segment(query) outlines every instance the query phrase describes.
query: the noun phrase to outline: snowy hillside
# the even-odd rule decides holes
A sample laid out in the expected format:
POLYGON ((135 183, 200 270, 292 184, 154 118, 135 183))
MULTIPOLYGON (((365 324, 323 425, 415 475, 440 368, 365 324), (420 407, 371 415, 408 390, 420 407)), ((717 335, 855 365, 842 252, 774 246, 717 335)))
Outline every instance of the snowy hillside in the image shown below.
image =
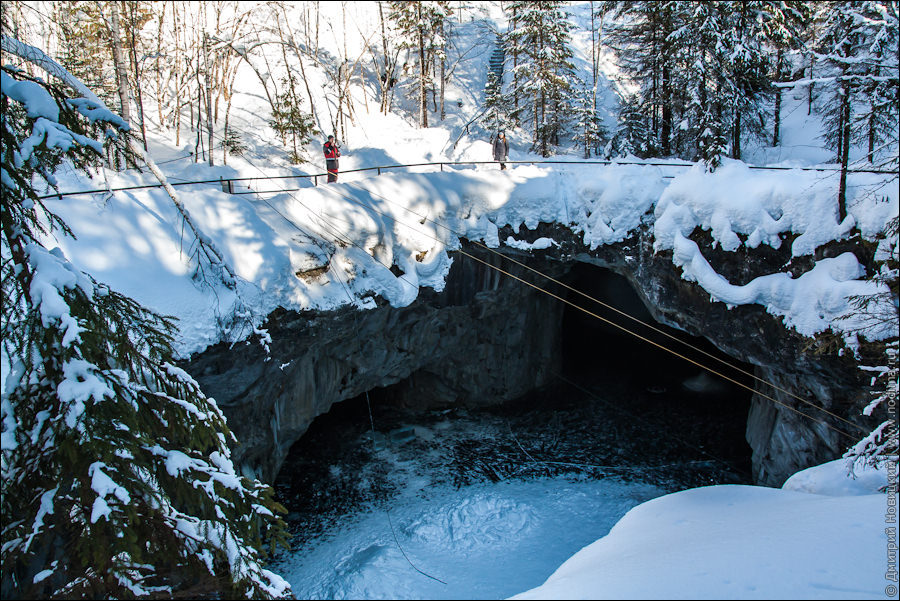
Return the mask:
MULTIPOLYGON (((265 179, 287 175, 324 173, 319 139, 304 149, 308 163, 291 166, 268 121, 270 110, 249 61, 239 64, 230 124, 250 148, 243 156, 229 156, 227 166, 193 162, 194 138, 180 148, 172 146, 173 130, 153 122, 156 111, 147 109, 151 155, 173 184, 224 179, 261 178, 234 183, 234 192, 267 191, 263 194, 228 195, 217 184, 179 187, 179 198, 244 281, 239 288, 257 323, 277 305, 292 309, 331 308, 347 303, 365 306, 373 292, 402 307, 415 299, 418 285, 440 289, 450 263, 446 253, 462 236, 497 246, 496 227, 534 228, 540 221, 570 224, 591 247, 624 239, 647 210, 655 210, 657 250, 676 249, 675 260, 687 279, 697 280, 714 298, 730 305, 758 302, 808 336, 832 326, 848 331, 861 328, 860 322, 833 323, 847 308, 840 299, 877 290, 860 280, 860 267, 852 256, 841 257, 840 268, 827 261, 796 283, 774 274, 738 289, 719 279, 683 238, 697 226, 709 230, 726 251, 765 244, 778 248, 785 233, 794 232, 793 256, 801 256, 856 229, 872 240, 898 211, 897 179, 883 187, 884 175, 851 174, 849 219, 839 224, 834 208, 838 179, 834 171, 752 171, 736 162, 713 174, 685 167, 572 165, 518 166, 503 174, 492 164, 398 168, 385 171, 351 171, 390 165, 491 160, 490 132, 482 122, 465 126, 482 109, 489 57, 496 45, 496 33, 508 27, 498 3, 476 3, 455 26, 450 56, 454 71, 446 92, 447 119, 427 129, 416 127, 414 102, 397 92, 398 111, 382 115, 370 97, 373 83, 363 76, 350 85, 354 118, 346 120, 341 159, 341 186, 315 187, 312 179, 265 179), (326 265, 332 268, 312 281, 294 274, 326 265), (398 278, 389 271, 395 263, 406 274, 398 278)), ((163 190, 152 189, 64 199, 52 205, 73 227, 80 240, 58 240, 68 257, 90 273, 155 309, 181 319, 180 351, 191 354, 218 340, 233 308, 232 291, 200 287, 186 277, 196 267, 186 258, 180 222, 163 190)), ((826 156, 817 115, 807 116, 803 89, 785 97, 782 145, 747 150, 759 164, 821 166, 826 156)), ((360 35, 345 35, 338 23, 375 35, 379 21, 376 3, 321 4, 321 51, 355 59, 366 56, 360 35)), ((155 185, 153 176, 132 169, 121 173, 107 170, 90 182, 74 175, 59 178, 61 191, 155 185)), ((309 88, 325 95, 312 106, 319 129, 330 132, 335 110, 324 58, 307 69, 309 88)), ((570 6, 571 21, 578 25, 572 43, 579 79, 589 79, 589 2, 570 6)), ((621 86, 627 86, 607 49, 600 61, 608 88, 601 89, 602 108, 613 126, 621 86)), ((512 161, 538 161, 524 132, 510 131, 512 161)), ((266 64, 278 65, 281 50, 266 46, 266 64)), ((883 240, 881 255, 892 253, 891 240, 883 240)), ((868 334, 881 339, 891 331, 868 334)))

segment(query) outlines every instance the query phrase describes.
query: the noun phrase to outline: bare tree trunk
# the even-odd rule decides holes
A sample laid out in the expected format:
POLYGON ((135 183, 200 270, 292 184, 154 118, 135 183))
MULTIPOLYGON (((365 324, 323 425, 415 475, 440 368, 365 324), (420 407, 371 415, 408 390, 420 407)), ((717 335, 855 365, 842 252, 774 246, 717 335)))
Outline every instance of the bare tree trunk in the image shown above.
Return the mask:
POLYGON ((128 6, 129 10, 129 36, 131 58, 135 81, 135 86, 136 92, 135 97, 137 105, 143 145, 146 151, 147 147, 146 127, 141 86, 141 69, 137 56, 135 28, 137 27, 135 17, 135 1, 132 0, 128 6))
POLYGON ((812 81, 815 62, 815 58, 810 56, 809 75, 810 83, 808 87, 808 115, 811 115, 812 108, 814 95, 813 92, 815 83, 812 81))
MULTIPOLYGON (((111 41, 119 94, 122 118, 129 124, 131 123, 130 106, 127 73, 127 67, 124 59, 120 33, 119 7, 118 2, 114 1, 109 3, 111 10, 111 41)), ((120 169, 125 169, 125 158, 124 153, 120 152, 118 160, 120 169)))
POLYGON ((156 78, 156 94, 159 123, 160 127, 164 127, 163 100, 164 95, 162 73, 160 62, 162 55, 163 24, 164 26, 167 3, 163 2, 155 3, 154 6, 161 6, 157 21, 157 38, 155 62, 156 78))
POLYGON ((208 141, 208 160, 210 166, 214 166, 214 156, 213 152, 214 142, 214 125, 212 113, 212 87, 210 70, 209 65, 209 42, 207 33, 203 32, 203 48, 205 68, 206 106, 206 114, 208 141))
POLYGON ((841 130, 842 128, 840 154, 841 166, 839 188, 838 202, 839 222, 843 222, 847 215, 846 204, 847 174, 849 159, 851 124, 851 111, 850 88, 848 83, 843 83, 843 95, 841 99, 841 130))
MULTIPOLYGON (((445 79, 446 75, 446 48, 444 48, 441 54, 440 65, 440 120, 443 121, 446 119, 445 104, 445 91, 446 83, 445 79)), ((441 26, 441 39, 445 41, 444 35, 445 33, 445 25, 444 20, 442 17, 441 26)))
POLYGON ((175 72, 174 125, 176 132, 175 144, 177 148, 180 145, 181 107, 181 90, 182 74, 181 56, 179 40, 179 25, 177 4, 173 3, 173 22, 175 54, 175 72))
POLYGON ((417 17, 419 22, 418 29, 419 74, 419 94, 420 116, 420 125, 423 129, 428 127, 427 108, 426 77, 426 66, 424 42, 424 32, 421 24, 422 12, 421 3, 416 4, 417 17))
MULTIPOLYGON (((513 113, 515 116, 515 122, 517 126, 520 122, 519 115, 519 77, 517 69, 518 63, 518 42, 514 46, 512 54, 513 58, 513 113)), ((510 23, 514 32, 517 22, 517 16, 514 9, 510 23)))
POLYGON ((389 113, 392 102, 393 90, 395 78, 396 62, 396 53, 392 56, 385 26, 385 19, 383 13, 383 2, 378 3, 384 62, 383 68, 380 73, 381 95, 380 111, 385 115, 389 113))
MULTIPOLYGON (((776 147, 779 145, 780 137, 781 110, 782 102, 782 87, 776 87, 775 90, 774 117, 773 146, 776 147)), ((776 79, 780 82, 783 78, 782 66, 783 58, 783 51, 780 47, 777 52, 776 63, 776 79)))
MULTIPOLYGON (((197 55, 197 67, 194 73, 197 87, 197 113, 196 130, 195 153, 195 162, 199 162, 202 150, 202 127, 201 123, 202 117, 202 88, 200 78, 200 57, 197 55)), ((193 127, 193 110, 192 108, 192 129, 193 127)))

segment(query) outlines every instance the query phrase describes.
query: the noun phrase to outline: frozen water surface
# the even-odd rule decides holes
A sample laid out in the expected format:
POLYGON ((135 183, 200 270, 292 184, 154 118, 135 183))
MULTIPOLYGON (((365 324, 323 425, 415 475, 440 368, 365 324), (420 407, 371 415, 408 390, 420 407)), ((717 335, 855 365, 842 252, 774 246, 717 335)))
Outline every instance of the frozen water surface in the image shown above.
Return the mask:
POLYGON ((297 598, 318 599, 452 599, 505 598, 540 585, 573 553, 604 535, 634 505, 664 493, 655 486, 613 480, 575 480, 559 477, 476 485, 455 489, 448 487, 405 498, 349 516, 298 553, 289 554, 274 568, 289 581, 297 598), (429 576, 416 571, 410 563, 429 576))

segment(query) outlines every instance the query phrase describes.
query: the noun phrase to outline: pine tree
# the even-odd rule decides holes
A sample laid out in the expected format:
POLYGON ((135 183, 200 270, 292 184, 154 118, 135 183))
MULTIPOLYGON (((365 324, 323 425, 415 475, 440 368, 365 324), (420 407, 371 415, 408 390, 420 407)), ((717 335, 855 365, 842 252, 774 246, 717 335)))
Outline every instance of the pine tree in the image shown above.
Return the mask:
POLYGON ((542 156, 550 156, 550 148, 559 143, 574 77, 573 55, 569 43, 571 26, 560 2, 553 1, 529 2, 510 2, 507 8, 515 17, 515 28, 506 34, 511 46, 516 48, 516 63, 513 67, 514 85, 512 95, 525 101, 531 114, 533 141, 532 149, 540 152, 542 156))
POLYGON ((575 133, 573 140, 582 147, 584 159, 590 158, 592 152, 596 154, 603 140, 608 138, 608 133, 599 114, 596 109, 594 101, 595 97, 593 89, 583 84, 576 96, 574 105, 575 133))
MULTIPOLYGON (((53 186, 53 170, 64 162, 81 171, 95 163, 105 150, 97 138, 125 141, 127 125, 94 98, 69 98, 64 89, 7 66, 2 68, 2 206, 2 353, 12 361, 0 400, 2 495, 2 591, 3 598, 168 596, 174 592, 195 596, 283 597, 290 594, 287 583, 261 566, 268 545, 284 541, 285 531, 270 487, 237 475, 228 454, 232 437, 215 402, 204 395, 195 381, 174 365, 172 320, 143 307, 83 273, 58 250, 43 246, 50 236, 73 235, 64 221, 52 212, 36 192, 37 181, 53 186)), ((41 56, 43 66, 69 83, 75 80, 45 55, 3 35, 3 49, 19 55, 41 56)))
POLYGON ((57 33, 59 37, 61 65, 91 88, 108 106, 115 106, 117 97, 117 88, 106 22, 97 2, 78 0, 71 2, 59 2, 53 4, 54 21, 58 24, 57 33))
POLYGON ((601 10, 609 11, 613 17, 607 30, 606 40, 615 53, 623 72, 631 77, 640 87, 637 99, 630 107, 641 112, 647 125, 648 137, 643 155, 670 155, 672 147, 674 91, 673 76, 675 70, 673 44, 669 41, 678 24, 679 3, 668 1, 651 2, 643 1, 629 2, 605 2, 600 6, 601 10))
POLYGON ((291 143, 291 149, 289 156, 292 163, 299 164, 304 160, 300 154, 301 148, 310 142, 313 136, 319 133, 315 127, 313 117, 303 110, 302 102, 297 95, 293 93, 293 78, 285 78, 282 82, 285 91, 276 95, 275 102, 269 124, 275 130, 283 144, 287 144, 289 138, 291 143))
POLYGON ((431 66, 436 59, 440 60, 444 56, 446 43, 444 36, 447 21, 453 13, 449 2, 445 0, 436 1, 391 1, 389 17, 401 36, 400 47, 412 50, 414 54, 414 61, 417 67, 417 100, 420 127, 428 127, 428 117, 427 90, 433 87, 433 70, 431 66))
MULTIPOLYGON (((774 49, 775 58, 772 62, 771 78, 776 84, 785 81, 790 75, 790 55, 801 50, 807 41, 808 31, 814 17, 813 6, 808 2, 792 0, 773 0, 765 3, 765 14, 762 25, 763 33, 768 45, 774 49)), ((774 97, 772 146, 778 146, 780 142, 782 89, 776 86, 773 90, 774 97)))
POLYGON ((898 74, 898 2, 841 1, 829 3, 824 14, 824 22, 815 45, 817 63, 821 64, 826 79, 830 79, 824 113, 826 129, 825 141, 836 153, 841 169, 838 197, 838 217, 842 222, 847 214, 847 173, 850 163, 850 147, 858 142, 861 134, 864 140, 868 138, 869 155, 874 159, 876 140, 894 141, 893 148, 888 147, 887 164, 896 165, 896 102, 900 95, 900 78, 898 74), (855 114, 861 115, 864 127, 854 129, 855 114), (864 110, 857 110, 856 105, 863 105, 864 110))
POLYGON ((645 112, 640 108, 637 96, 630 96, 620 102, 616 132, 604 152, 605 157, 633 155, 642 158, 647 158, 650 153, 652 134, 649 129, 645 112))
POLYGON ((622 68, 640 84, 638 105, 645 113, 653 135, 651 152, 694 159, 729 153, 735 158, 741 158, 743 140, 749 136, 764 136, 773 90, 771 79, 784 69, 784 50, 799 45, 800 31, 810 13, 802 2, 743 0, 739 2, 654 2, 604 3, 601 8, 615 11, 616 25, 609 27, 607 38, 616 52, 622 68), (779 66, 774 65, 776 57, 782 57, 779 66))
MULTIPOLYGON (((844 456, 848 461, 850 472, 863 465, 878 466, 888 461, 898 462, 898 425, 895 407, 900 399, 900 342, 895 339, 885 343, 884 365, 861 365, 862 377, 872 377, 872 400, 863 410, 863 415, 870 417, 878 416, 880 423, 870 433, 847 451, 844 456)), ((900 295, 900 243, 897 238, 900 233, 900 217, 895 216, 887 225, 879 243, 880 248, 876 255, 876 273, 871 279, 882 286, 882 291, 871 295, 851 297, 853 308, 847 317, 865 317, 856 335, 865 336, 872 330, 880 329, 886 326, 893 327, 900 317, 898 310, 900 295)))
POLYGON ((502 89, 502 82, 495 72, 489 71, 487 77, 487 81, 485 92, 484 113, 480 120, 493 132, 507 129, 513 126, 513 122, 508 115, 509 111, 507 101, 502 89))

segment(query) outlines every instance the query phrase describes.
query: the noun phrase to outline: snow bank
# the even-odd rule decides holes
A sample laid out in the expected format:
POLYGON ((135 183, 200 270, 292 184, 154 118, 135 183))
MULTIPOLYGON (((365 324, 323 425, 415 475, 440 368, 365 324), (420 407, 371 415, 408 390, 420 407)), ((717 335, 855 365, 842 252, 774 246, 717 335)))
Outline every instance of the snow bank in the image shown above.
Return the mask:
POLYGON ((518 595, 514 599, 680 598, 735 599, 739 598, 858 599, 883 598, 888 583, 885 579, 888 538, 885 533, 886 494, 871 494, 871 486, 885 477, 871 473, 856 481, 847 481, 845 462, 839 461, 795 474, 781 490, 750 486, 715 486, 688 490, 651 500, 629 511, 605 537, 588 546, 568 560, 541 586, 518 595))
MULTIPOLYGON (((330 310, 349 303, 361 308, 373 307, 372 294, 380 295, 395 307, 413 303, 421 287, 442 289, 452 261, 446 251, 458 248, 462 237, 489 245, 539 250, 555 243, 546 237, 530 243, 520 239, 521 227, 535 229, 541 222, 567 224, 592 248, 624 240, 646 220, 653 221, 656 251, 670 250, 685 279, 697 282, 715 300, 731 305, 757 303, 808 337, 829 328, 850 333, 861 324, 837 319, 850 311, 849 297, 881 291, 880 287, 862 280, 863 270, 851 253, 818 262, 811 271, 796 279, 785 273, 768 274, 739 287, 716 273, 688 237, 697 226, 711 231, 715 243, 730 251, 765 244, 777 247, 789 232, 797 235, 792 244, 793 255, 809 253, 818 245, 845 236, 855 224, 872 237, 897 210, 897 191, 888 191, 887 201, 859 199, 851 204, 849 217, 840 225, 836 222, 833 183, 816 172, 758 172, 739 162, 728 162, 712 175, 697 167, 667 181, 659 167, 647 165, 587 165, 519 166, 502 172, 484 167, 425 173, 393 172, 335 185, 310 186, 289 193, 229 195, 215 185, 179 188, 186 209, 244 281, 238 286, 245 305, 253 309, 259 321, 274 308, 330 310), (517 235, 500 241, 498 231, 507 225, 517 235)), ((161 189, 121 192, 101 202, 63 200, 50 202, 79 235, 79 241, 59 240, 65 254, 99 280, 180 321, 179 352, 195 353, 220 339, 222 323, 238 301, 231 289, 203 286, 191 279, 195 269, 177 213, 161 189)), ((194 168, 198 178, 259 176, 258 169, 240 166, 194 168)), ((115 186, 145 183, 140 176, 117 173, 109 183, 115 186)), ((70 180, 63 189, 97 187, 100 182, 70 180)), ((896 328, 888 324, 869 338, 896 336, 896 328)), ((274 192, 297 184, 274 181, 265 183, 274 192)))
POLYGON ((698 283, 715 300, 729 305, 760 304, 771 314, 784 318, 785 326, 811 337, 830 328, 843 334, 852 347, 855 342, 855 333, 863 330, 870 339, 884 339, 897 335, 897 324, 881 323, 874 330, 864 316, 854 315, 850 299, 855 296, 873 296, 889 292, 885 286, 864 280, 865 271, 852 253, 818 261, 812 270, 795 279, 785 272, 763 275, 742 286, 733 285, 715 271, 689 236, 697 228, 709 231, 715 245, 729 252, 766 245, 777 248, 792 235, 791 256, 813 255, 817 248, 831 241, 846 238, 855 227, 867 239, 873 239, 898 211, 897 180, 891 186, 881 186, 879 195, 870 192, 875 181, 870 174, 854 174, 851 189, 857 193, 848 200, 848 216, 839 224, 835 173, 814 171, 754 171, 744 163, 729 160, 713 173, 708 173, 699 165, 674 178, 655 205, 654 250, 673 252, 673 262, 682 269, 682 278, 698 283))

